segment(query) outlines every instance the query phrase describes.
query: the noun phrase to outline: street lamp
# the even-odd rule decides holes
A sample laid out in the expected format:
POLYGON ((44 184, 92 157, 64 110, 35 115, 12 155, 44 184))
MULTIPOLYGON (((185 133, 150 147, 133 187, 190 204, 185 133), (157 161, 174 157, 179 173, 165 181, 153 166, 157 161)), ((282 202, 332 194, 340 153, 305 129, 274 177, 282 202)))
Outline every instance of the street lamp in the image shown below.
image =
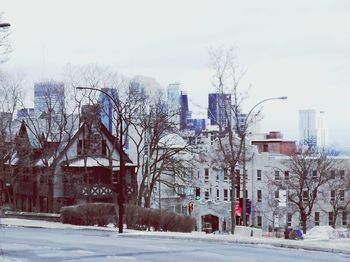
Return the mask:
POLYGON ((118 203, 119 208, 118 213, 118 231, 119 233, 123 233, 123 227, 124 205, 124 201, 125 203, 124 195, 125 187, 124 183, 125 175, 125 162, 123 152, 123 132, 122 117, 122 113, 116 100, 109 94, 105 91, 100 89, 89 87, 76 87, 77 90, 91 90, 100 92, 107 96, 114 104, 117 110, 119 126, 119 135, 118 148, 120 157, 119 159, 120 163, 119 174, 119 181, 117 185, 116 191, 118 192, 119 190, 118 203))
POLYGON ((9 23, 0 23, 0 28, 7 28, 11 26, 9 23))
POLYGON ((243 132, 241 138, 242 140, 243 138, 243 176, 242 183, 243 187, 242 189, 243 193, 242 204, 242 215, 243 225, 245 226, 247 225, 246 216, 246 169, 245 164, 246 166, 246 159, 245 161, 246 153, 246 148, 245 141, 247 133, 247 128, 248 130, 247 124, 250 116, 254 110, 255 109, 260 105, 268 101, 273 100, 285 100, 289 97, 285 96, 280 96, 282 97, 274 97, 262 100, 253 106, 246 116, 244 123, 243 132))

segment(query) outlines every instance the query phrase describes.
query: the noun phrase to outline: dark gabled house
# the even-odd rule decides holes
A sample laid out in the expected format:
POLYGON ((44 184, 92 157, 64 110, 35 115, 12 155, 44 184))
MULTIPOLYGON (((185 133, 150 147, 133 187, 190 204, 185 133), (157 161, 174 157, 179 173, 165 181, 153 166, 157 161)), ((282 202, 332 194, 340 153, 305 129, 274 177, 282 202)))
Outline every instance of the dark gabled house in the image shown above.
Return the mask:
POLYGON ((119 159, 120 153, 124 154, 124 158, 126 162, 126 172, 125 177, 126 185, 124 194, 127 202, 133 201, 137 193, 137 180, 135 172, 135 166, 124 151, 119 153, 117 140, 104 126, 97 118, 83 115, 82 120, 62 136, 60 141, 47 139, 44 135, 35 137, 30 135, 28 122, 22 122, 15 139, 15 151, 4 160, 4 170, 12 177, 10 185, 13 198, 9 200, 15 210, 46 212, 58 212, 62 206, 91 202, 114 202, 116 195, 116 185, 120 178, 119 170, 120 164, 119 159))

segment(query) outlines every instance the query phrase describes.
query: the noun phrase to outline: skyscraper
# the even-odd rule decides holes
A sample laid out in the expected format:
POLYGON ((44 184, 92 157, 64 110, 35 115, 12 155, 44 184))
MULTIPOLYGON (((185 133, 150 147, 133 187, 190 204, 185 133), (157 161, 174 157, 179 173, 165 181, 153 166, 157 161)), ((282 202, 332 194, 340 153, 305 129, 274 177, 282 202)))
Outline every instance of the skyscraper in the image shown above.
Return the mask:
POLYGON ((176 126, 180 127, 180 117, 179 115, 181 107, 180 100, 180 88, 181 84, 177 82, 171 84, 169 84, 167 89, 167 93, 168 109, 169 113, 173 115, 173 117, 171 117, 171 119, 176 125, 176 126))
POLYGON ((181 91, 180 98, 180 129, 186 129, 187 127, 187 120, 191 118, 191 113, 189 110, 188 101, 188 97, 186 92, 185 91, 181 91))
POLYGON ((210 93, 212 94, 208 94, 208 117, 210 120, 210 124, 212 125, 216 125, 220 126, 222 130, 223 130, 227 129, 228 125, 228 121, 231 117, 231 112, 230 108, 231 104, 231 95, 229 94, 215 93, 210 93))
POLYGON ((303 145, 307 145, 309 149, 313 149, 325 147, 328 141, 327 136, 327 130, 325 120, 325 111, 317 111, 313 109, 308 109, 306 110, 299 110, 299 142, 303 145))
POLYGON ((51 81, 49 82, 40 82, 34 84, 34 116, 39 118, 40 117, 47 117, 49 116, 55 118, 61 117, 65 107, 64 102, 65 104, 64 84, 60 82, 51 81))
MULTIPOLYGON (((113 123, 114 119, 116 116, 113 101, 103 93, 101 91, 100 94, 98 98, 98 105, 99 103, 101 109, 100 114, 101 121, 108 130, 113 134, 115 134, 115 126, 113 123)), ((115 98, 117 93, 116 89, 108 88, 102 88, 102 90, 114 98, 114 96, 115 98)))

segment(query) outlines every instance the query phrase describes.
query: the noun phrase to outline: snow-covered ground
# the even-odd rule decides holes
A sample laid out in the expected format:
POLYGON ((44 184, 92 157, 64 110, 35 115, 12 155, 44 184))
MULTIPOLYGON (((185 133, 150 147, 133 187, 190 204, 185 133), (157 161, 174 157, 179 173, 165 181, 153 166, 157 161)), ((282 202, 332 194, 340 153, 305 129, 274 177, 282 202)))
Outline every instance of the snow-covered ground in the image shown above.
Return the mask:
MULTIPOLYGON (((243 233, 234 235, 226 234, 206 234, 202 232, 183 233, 173 232, 156 232, 140 231, 125 229, 123 234, 116 236, 121 237, 139 237, 188 239, 192 240, 211 241, 230 243, 255 244, 263 246, 287 247, 290 248, 313 250, 317 251, 338 252, 350 254, 350 244, 349 231, 344 230, 336 231, 330 227, 315 227, 304 236, 305 240, 288 240, 263 236, 256 234, 252 237, 242 229, 238 231, 243 233)), ((18 227, 33 227, 55 229, 93 230, 116 231, 118 230, 111 225, 109 227, 85 226, 79 226, 46 221, 6 218, 2 218, 0 221, 1 226, 18 227)), ((14 261, 0 255, 0 262, 5 261, 14 261)), ((252 229, 246 228, 246 231, 252 229)))

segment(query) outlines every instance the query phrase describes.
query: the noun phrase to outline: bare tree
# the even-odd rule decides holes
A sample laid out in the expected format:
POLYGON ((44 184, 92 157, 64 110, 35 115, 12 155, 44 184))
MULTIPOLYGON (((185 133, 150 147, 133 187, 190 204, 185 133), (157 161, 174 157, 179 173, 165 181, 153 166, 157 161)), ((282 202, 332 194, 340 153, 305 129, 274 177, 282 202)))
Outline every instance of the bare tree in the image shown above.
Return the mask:
MULTIPOLYGON (((341 169, 336 170, 331 170, 330 178, 321 190, 320 194, 325 200, 329 198, 329 203, 330 209, 333 214, 332 219, 332 223, 333 227, 336 227, 338 218, 341 214, 345 214, 345 217, 350 214, 350 197, 348 196, 350 192, 350 181, 349 170, 341 169)), ((323 205, 319 205, 324 212, 329 212, 329 209, 323 205)))
MULTIPOLYGON (((8 26, 3 26, 5 27, 0 27, 0 64, 6 61, 8 57, 8 55, 11 51, 11 47, 9 39, 9 30, 8 26)), ((3 23, 4 23, 4 18, 3 13, 0 13, 0 24, 3 23)))
POLYGON ((14 115, 19 106, 20 102, 23 97, 23 92, 22 85, 24 76, 2 72, 0 74, 0 159, 1 163, 0 168, 0 176, 3 183, 2 192, 3 197, 6 197, 10 204, 14 201, 13 190, 13 186, 15 178, 12 166, 12 161, 16 150, 15 137, 15 128, 19 126, 19 123, 15 124, 13 122, 14 115), (5 167, 5 161, 6 163, 6 170, 5 167))
POLYGON ((288 193, 288 203, 295 207, 300 215, 300 221, 303 232, 306 233, 307 221, 310 216, 311 216, 318 199, 318 194, 322 187, 331 179, 331 172, 336 166, 336 162, 333 158, 329 157, 325 151, 321 151, 317 153, 311 153, 308 151, 300 151, 283 162, 283 165, 288 169, 289 173, 288 179, 284 179, 280 185, 287 189, 288 193))
POLYGON ((210 50, 210 65, 214 72, 212 83, 217 93, 217 104, 215 105, 218 111, 216 116, 210 116, 211 112, 209 107, 208 113, 214 123, 219 126, 218 145, 216 149, 218 160, 225 164, 229 171, 231 184, 231 232, 233 235, 236 223, 235 205, 238 192, 235 191, 239 182, 235 172, 240 162, 243 162, 245 147, 245 142, 248 131, 248 126, 257 119, 260 114, 260 109, 253 113, 242 124, 242 104, 246 97, 246 92, 240 92, 240 83, 245 74, 245 71, 240 71, 238 67, 235 63, 235 56, 234 49, 229 49, 219 48, 215 50, 210 50))

